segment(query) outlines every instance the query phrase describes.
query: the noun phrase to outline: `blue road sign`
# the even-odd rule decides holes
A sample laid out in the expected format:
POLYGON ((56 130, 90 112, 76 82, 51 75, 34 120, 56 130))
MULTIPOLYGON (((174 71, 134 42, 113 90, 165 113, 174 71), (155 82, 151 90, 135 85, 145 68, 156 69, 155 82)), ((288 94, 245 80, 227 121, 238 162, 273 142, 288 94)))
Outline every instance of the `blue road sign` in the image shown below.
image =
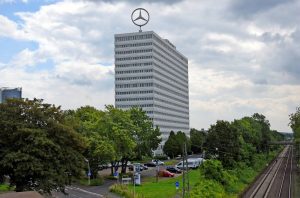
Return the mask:
POLYGON ((179 182, 177 180, 175 183, 176 188, 180 187, 179 186, 179 182))
POLYGON ((115 173, 114 171, 114 176, 117 177, 118 175, 118 171, 116 171, 115 173))
POLYGON ((86 174, 89 176, 91 176, 91 172, 90 171, 86 174))

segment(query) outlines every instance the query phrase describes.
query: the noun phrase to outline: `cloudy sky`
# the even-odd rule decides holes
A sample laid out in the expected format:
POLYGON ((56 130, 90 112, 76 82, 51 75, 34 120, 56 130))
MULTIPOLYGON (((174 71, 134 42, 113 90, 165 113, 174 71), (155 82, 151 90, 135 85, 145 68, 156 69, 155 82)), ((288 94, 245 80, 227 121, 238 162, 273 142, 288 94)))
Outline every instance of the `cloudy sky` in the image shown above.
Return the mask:
POLYGON ((217 120, 222 119, 232 121, 233 119, 251 115, 256 112, 264 114, 270 121, 273 129, 281 131, 291 131, 288 126, 289 116, 300 103, 300 0, 178 0, 174 1, 168 0, 141 1, 137 0, 120 1, 114 0, 73 0, 60 1, 52 0, 0 0, 0 87, 23 87, 23 96, 27 98, 43 98, 46 102, 61 105, 64 109, 75 108, 85 105, 92 105, 103 110, 105 104, 114 104, 114 71, 113 34, 138 31, 137 27, 132 24, 130 17, 132 10, 138 7, 144 7, 151 13, 150 21, 144 30, 153 30, 161 36, 168 39, 178 47, 176 48, 189 58, 190 108, 190 126, 197 128, 207 128, 217 120))

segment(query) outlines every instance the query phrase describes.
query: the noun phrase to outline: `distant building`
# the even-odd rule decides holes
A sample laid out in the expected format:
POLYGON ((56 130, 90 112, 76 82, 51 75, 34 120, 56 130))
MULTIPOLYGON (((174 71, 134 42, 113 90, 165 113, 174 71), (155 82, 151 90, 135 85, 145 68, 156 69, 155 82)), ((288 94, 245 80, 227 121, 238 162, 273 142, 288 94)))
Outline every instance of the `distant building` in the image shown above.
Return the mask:
POLYGON ((115 34, 115 107, 123 109, 128 109, 134 106, 141 107, 153 121, 153 125, 159 127, 162 134, 162 145, 166 141, 171 131, 175 132, 180 131, 184 132, 189 136, 189 96, 188 73, 188 59, 178 51, 174 45, 168 40, 162 38, 153 31, 148 31, 144 32, 140 32, 120 34, 115 34))
POLYGON ((0 103, 2 103, 6 101, 6 99, 12 98, 16 98, 21 99, 22 97, 22 88, 18 87, 20 88, 14 88, 2 87, 4 88, 0 88, 0 103))

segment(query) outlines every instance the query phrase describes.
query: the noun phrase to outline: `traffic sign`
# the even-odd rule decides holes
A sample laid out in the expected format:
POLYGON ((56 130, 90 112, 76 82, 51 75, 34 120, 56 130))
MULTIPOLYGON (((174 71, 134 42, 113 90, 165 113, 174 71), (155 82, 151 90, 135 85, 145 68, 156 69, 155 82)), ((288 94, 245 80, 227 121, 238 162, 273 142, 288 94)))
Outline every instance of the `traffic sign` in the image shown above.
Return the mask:
POLYGON ((91 172, 89 171, 87 174, 87 176, 91 177, 89 176, 91 176, 91 172))
POLYGON ((175 183, 176 189, 179 189, 179 182, 177 180, 175 183))

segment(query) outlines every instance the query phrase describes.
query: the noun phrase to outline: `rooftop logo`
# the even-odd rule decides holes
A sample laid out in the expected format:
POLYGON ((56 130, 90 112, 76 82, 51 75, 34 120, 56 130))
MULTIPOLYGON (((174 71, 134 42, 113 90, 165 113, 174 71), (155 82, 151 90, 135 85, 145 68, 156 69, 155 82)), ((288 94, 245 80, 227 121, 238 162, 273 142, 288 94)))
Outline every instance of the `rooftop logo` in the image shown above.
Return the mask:
POLYGON ((132 21, 135 25, 140 27, 140 28, 139 32, 143 32, 142 31, 141 27, 145 25, 149 22, 150 16, 147 10, 143 8, 138 8, 134 10, 131 15, 131 19, 132 21))

